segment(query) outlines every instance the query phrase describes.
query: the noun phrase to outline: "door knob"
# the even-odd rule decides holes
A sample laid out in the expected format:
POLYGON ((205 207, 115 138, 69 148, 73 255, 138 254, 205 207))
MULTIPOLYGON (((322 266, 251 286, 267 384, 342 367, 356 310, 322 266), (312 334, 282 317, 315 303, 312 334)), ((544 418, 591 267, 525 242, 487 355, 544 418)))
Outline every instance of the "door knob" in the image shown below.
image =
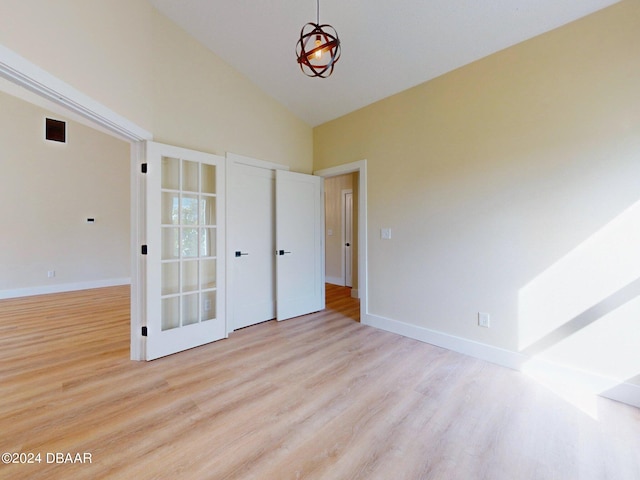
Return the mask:
POLYGON ((350 246, 350 243, 348 243, 344 244, 348 247, 350 246))

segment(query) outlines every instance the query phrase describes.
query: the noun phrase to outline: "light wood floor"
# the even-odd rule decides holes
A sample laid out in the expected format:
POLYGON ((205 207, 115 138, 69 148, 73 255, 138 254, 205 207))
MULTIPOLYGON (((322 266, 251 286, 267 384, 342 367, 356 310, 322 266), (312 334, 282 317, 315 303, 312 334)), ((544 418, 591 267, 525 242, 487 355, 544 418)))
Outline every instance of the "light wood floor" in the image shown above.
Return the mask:
POLYGON ((271 321, 233 333, 228 339, 149 363, 128 361, 129 288, 120 287, 0 302, 0 452, 41 452, 41 465, 0 465, 1 479, 298 479, 425 479, 468 480, 585 479, 640 480, 640 410, 604 399, 598 400, 598 416, 595 420, 520 373, 358 324, 358 306, 345 289, 328 287, 328 308, 323 312, 278 323, 271 321), (91 452, 93 464, 46 464, 46 452, 91 452))

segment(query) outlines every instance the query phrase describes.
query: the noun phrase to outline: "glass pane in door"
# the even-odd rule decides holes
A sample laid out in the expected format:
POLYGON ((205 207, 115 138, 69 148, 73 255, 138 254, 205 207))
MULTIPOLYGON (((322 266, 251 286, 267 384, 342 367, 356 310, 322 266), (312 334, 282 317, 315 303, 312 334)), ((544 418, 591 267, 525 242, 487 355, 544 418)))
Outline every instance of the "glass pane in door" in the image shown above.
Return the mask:
POLYGON ((163 295, 172 295, 180 292, 180 283, 179 262, 166 262, 162 264, 162 270, 161 293, 163 295))
POLYGON ((202 321, 212 320, 216 318, 216 293, 217 292, 213 291, 202 293, 201 322, 202 321))
POLYGON ((182 323, 183 326, 195 324, 199 322, 199 294, 194 294, 183 296, 182 303, 183 301, 182 318, 183 318, 182 323))
POLYGON ((182 292, 190 292, 198 290, 198 269, 199 261, 186 261, 182 263, 182 292))
POLYGON ((161 198, 162 203, 161 208, 161 223, 164 225, 177 225, 179 222, 179 195, 174 192, 163 192, 161 198))
POLYGON ((162 310, 161 327, 162 331, 164 331, 180 327, 180 297, 170 297, 168 298, 163 298, 161 309, 162 310))
POLYGON ((183 174, 182 189, 184 191, 196 192, 199 191, 199 163, 196 162, 183 160, 182 167, 183 174))
POLYGON ((181 228, 181 256, 184 258, 196 258, 198 255, 198 228, 181 228))
POLYGON ((202 196, 200 203, 200 225, 216 225, 216 198, 212 196, 202 196))
POLYGON ((212 257, 216 256, 216 233, 217 233, 215 228, 200 228, 200 257, 212 257))
POLYGON ((161 256, 162 260, 179 259, 180 257, 180 228, 169 228, 163 227, 161 230, 161 256))
POLYGON ((161 176, 161 185, 163 189, 175 190, 179 190, 180 186, 180 160, 175 158, 166 157, 162 157, 161 163, 162 167, 161 176))
POLYGON ((213 165, 203 164, 201 165, 202 171, 202 185, 201 192, 207 194, 216 194, 216 167, 213 165))
POLYGON ((184 225, 197 225, 198 223, 199 210, 198 207, 198 195, 183 195, 181 203, 181 216, 180 223, 184 225))
POLYGON ((216 260, 215 259, 211 260, 200 260, 201 270, 201 278, 200 289, 211 289, 216 288, 216 260))

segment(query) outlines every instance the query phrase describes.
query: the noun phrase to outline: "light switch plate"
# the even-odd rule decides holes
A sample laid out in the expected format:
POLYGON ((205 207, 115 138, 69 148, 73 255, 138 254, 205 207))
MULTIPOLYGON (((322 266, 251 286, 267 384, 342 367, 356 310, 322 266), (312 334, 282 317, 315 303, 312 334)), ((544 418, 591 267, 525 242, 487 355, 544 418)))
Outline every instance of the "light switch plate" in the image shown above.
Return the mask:
POLYGON ((389 228, 381 228, 380 234, 382 239, 388 240, 391 239, 391 229, 389 228))

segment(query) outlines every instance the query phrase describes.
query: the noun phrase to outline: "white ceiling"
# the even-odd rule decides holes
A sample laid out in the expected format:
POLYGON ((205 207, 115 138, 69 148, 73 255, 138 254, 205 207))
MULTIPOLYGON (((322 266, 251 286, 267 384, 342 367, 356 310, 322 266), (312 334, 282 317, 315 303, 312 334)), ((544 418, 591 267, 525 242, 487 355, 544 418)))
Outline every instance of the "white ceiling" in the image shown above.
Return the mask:
POLYGON ((342 44, 342 55, 332 76, 326 79, 305 77, 296 61, 295 49, 302 25, 316 21, 316 0, 149 0, 153 5, 236 69, 312 126, 326 122, 510 46, 563 25, 614 3, 619 0, 366 0, 320 0, 320 23, 327 23, 336 28, 342 44))

